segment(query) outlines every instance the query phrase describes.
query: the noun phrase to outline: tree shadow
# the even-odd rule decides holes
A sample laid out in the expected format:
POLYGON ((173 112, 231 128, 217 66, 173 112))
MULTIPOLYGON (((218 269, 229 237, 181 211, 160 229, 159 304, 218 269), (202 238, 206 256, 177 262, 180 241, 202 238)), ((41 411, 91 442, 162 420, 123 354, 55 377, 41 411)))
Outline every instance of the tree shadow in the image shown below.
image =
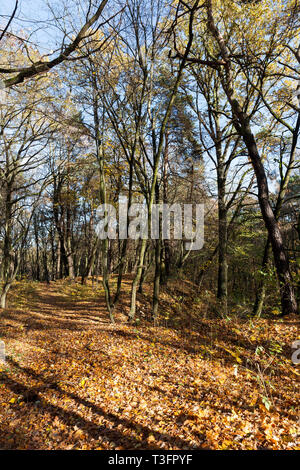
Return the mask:
MULTIPOLYGON (((181 438, 162 432, 155 431, 149 427, 130 420, 124 417, 108 411, 86 399, 78 396, 77 394, 63 390, 56 382, 50 382, 41 375, 43 374, 38 374, 30 368, 26 367, 22 367, 12 359, 8 359, 9 364, 44 384, 38 387, 29 387, 3 374, 2 381, 11 391, 19 395, 35 395, 39 397, 42 392, 45 388, 54 390, 63 396, 73 400, 78 404, 86 407, 99 417, 103 418, 114 426, 121 426, 129 430, 134 431, 138 428, 143 436, 142 442, 136 438, 131 434, 125 434, 121 431, 116 429, 107 429, 105 425, 98 425, 94 422, 88 421, 75 411, 65 410, 60 406, 49 403, 45 403, 43 399, 38 408, 41 413, 45 411, 54 417, 59 416, 63 419, 67 426, 73 427, 75 425, 92 438, 98 440, 104 437, 108 437, 111 442, 116 442, 126 449, 133 449, 140 448, 147 450, 162 449, 155 444, 149 444, 146 439, 151 433, 158 441, 162 441, 168 445, 176 448, 187 449, 196 449, 189 442, 181 438)), ((203 448, 199 445, 199 449, 203 448)))

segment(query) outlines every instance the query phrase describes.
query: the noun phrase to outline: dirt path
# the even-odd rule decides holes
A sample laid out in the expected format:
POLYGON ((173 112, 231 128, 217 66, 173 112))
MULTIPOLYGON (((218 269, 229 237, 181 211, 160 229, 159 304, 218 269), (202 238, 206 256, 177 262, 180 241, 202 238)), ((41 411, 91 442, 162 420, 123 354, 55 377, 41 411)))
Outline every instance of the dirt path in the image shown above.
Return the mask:
POLYGON ((71 286, 64 283, 53 283, 50 287, 37 284, 16 288, 11 309, 2 312, 0 334, 6 345, 7 361, 0 369, 0 447, 7 449, 184 449, 211 448, 217 449, 294 448, 298 445, 299 431, 297 409, 297 370, 290 365, 288 345, 297 332, 297 324, 293 322, 268 324, 261 321, 250 330, 249 322, 200 321, 198 331, 180 331, 170 328, 156 328, 150 325, 128 326, 122 313, 124 306, 122 302, 117 313, 117 325, 113 326, 108 322, 101 292, 91 287, 71 286), (272 355, 269 350, 272 345, 280 344, 281 351, 272 355), (260 356, 254 353, 260 345, 263 349, 260 356))

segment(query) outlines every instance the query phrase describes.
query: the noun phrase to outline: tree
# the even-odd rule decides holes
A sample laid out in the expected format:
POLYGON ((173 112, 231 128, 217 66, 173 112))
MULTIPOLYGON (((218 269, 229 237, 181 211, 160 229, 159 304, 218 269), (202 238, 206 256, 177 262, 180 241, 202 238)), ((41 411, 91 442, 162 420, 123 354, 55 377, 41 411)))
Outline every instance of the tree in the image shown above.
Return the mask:
MULTIPOLYGON (((90 29, 94 26, 101 16, 108 0, 102 0, 100 4, 93 15, 89 17, 92 6, 91 0, 87 10, 86 21, 74 38, 66 47, 65 42, 66 38, 70 36, 69 32, 65 33, 59 53, 53 58, 49 60, 41 60, 33 61, 29 55, 24 65, 6 66, 0 66, 0 74, 11 76, 2 80, 2 87, 8 88, 21 83, 42 73, 46 73, 55 67, 70 59, 73 53, 78 51, 80 47, 88 38, 94 34, 90 29)), ((18 4, 16 1, 16 6, 11 18, 6 27, 2 33, 1 38, 8 34, 7 30, 15 14, 18 4)), ((98 48, 101 48, 103 44, 101 44, 98 48)))
POLYGON ((5 308, 7 294, 17 275, 20 263, 20 254, 26 240, 34 212, 37 206, 46 181, 46 175, 43 175, 40 169, 45 160, 44 151, 53 133, 52 123, 45 115, 45 107, 47 103, 47 98, 41 96, 41 83, 26 86, 26 99, 19 100, 19 93, 12 92, 7 97, 7 102, 0 108, 0 144, 2 159, 0 165, 2 220, 2 264, 1 269, 3 282, 1 296, 1 308, 5 308))
POLYGON ((242 138, 247 149, 256 177, 258 192, 258 197, 263 218, 271 241, 278 278, 280 285, 282 308, 282 314, 297 313, 297 306, 289 266, 288 259, 284 246, 282 233, 270 202, 268 182, 265 170, 251 123, 255 114, 256 102, 261 99, 261 94, 257 93, 256 87, 261 89, 267 77, 268 67, 278 52, 278 45, 283 38, 292 41, 290 31, 290 22, 284 22, 287 12, 291 12, 291 5, 282 6, 282 21, 278 24, 276 15, 264 15, 257 28, 268 28, 260 31, 264 38, 259 48, 257 43, 253 43, 252 31, 249 32, 248 27, 249 16, 245 17, 245 11, 254 20, 259 9, 259 5, 250 5, 242 11, 231 2, 225 2, 223 8, 216 2, 209 0, 206 4, 206 18, 207 30, 204 42, 204 49, 210 58, 209 60, 190 56, 188 60, 206 65, 215 68, 219 74, 223 89, 231 108, 233 123, 237 132, 242 138), (251 73, 251 82, 245 74, 244 70, 247 66, 251 73), (237 26, 239 21, 244 21, 242 29, 237 26), (251 101, 255 103, 251 110, 251 101), (252 83, 258 83, 253 87, 252 83))

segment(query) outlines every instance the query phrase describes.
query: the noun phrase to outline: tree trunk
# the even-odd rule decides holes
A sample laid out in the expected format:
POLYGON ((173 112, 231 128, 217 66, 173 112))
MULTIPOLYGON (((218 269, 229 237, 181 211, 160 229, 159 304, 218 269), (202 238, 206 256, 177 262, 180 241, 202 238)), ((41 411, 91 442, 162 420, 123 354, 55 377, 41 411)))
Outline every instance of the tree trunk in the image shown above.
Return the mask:
POLYGON ((213 13, 212 0, 207 0, 208 27, 218 44, 224 64, 224 70, 225 74, 220 74, 223 88, 231 107, 233 116, 233 123, 238 133, 243 139, 248 151, 249 156, 256 176, 258 191, 258 197, 263 219, 266 226, 272 247, 277 274, 280 285, 282 312, 283 315, 297 313, 297 304, 290 274, 288 259, 284 249, 282 234, 270 203, 268 185, 264 167, 258 151, 255 138, 251 131, 250 122, 250 118, 245 113, 241 105, 235 95, 233 73, 231 63, 231 54, 214 20, 213 13))
POLYGON ((261 316, 265 298, 266 294, 266 284, 265 275, 267 275, 267 269, 270 257, 271 247, 271 245, 269 237, 268 237, 264 250, 264 252, 261 270, 263 274, 262 275, 262 279, 260 280, 258 288, 257 287, 256 297, 253 310, 253 315, 259 317, 261 316))
POLYGON ((282 234, 269 200, 268 186, 264 168, 257 149, 255 139, 249 127, 243 123, 243 125, 240 129, 255 171, 257 181, 259 202, 262 214, 268 233, 272 247, 276 269, 280 286, 282 313, 284 315, 292 314, 298 312, 297 304, 293 287, 292 282, 287 255, 284 249, 282 234))
POLYGON ((227 213, 225 196, 226 188, 226 180, 224 174, 224 165, 220 163, 218 170, 218 257, 218 280, 217 297, 220 301, 225 315, 227 312, 228 270, 227 257, 227 232, 228 234, 227 225, 227 213))
POLYGON ((128 318, 131 322, 134 320, 136 312, 136 297, 137 291, 141 278, 144 265, 144 257, 146 249, 147 244, 147 240, 142 238, 140 246, 140 252, 138 258, 138 264, 136 274, 133 280, 131 292, 131 305, 129 314, 128 318))

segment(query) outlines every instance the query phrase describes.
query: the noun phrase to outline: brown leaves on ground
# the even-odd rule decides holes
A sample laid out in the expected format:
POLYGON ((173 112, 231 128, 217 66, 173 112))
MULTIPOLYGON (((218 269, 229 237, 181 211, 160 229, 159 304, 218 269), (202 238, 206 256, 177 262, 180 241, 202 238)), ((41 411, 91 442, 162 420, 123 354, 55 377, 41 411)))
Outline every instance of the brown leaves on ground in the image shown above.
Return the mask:
MULTIPOLYGON (((295 449, 299 445, 300 423, 297 408, 299 400, 299 370, 291 362, 291 343, 297 339, 297 319, 271 320, 203 319, 199 302, 188 306, 163 296, 162 306, 175 304, 165 316, 164 326, 155 327, 142 320, 138 326, 129 326, 125 321, 126 304, 120 303, 116 325, 109 324, 100 287, 72 285, 62 281, 48 285, 21 282, 15 290, 13 308, 1 312, 0 335, 6 346, 7 360, 0 368, 0 448, 5 449, 277 449, 295 449), (167 326, 177 310, 193 319, 193 324, 180 329, 167 326)), ((139 312, 147 312, 146 294, 140 297, 139 312)))

